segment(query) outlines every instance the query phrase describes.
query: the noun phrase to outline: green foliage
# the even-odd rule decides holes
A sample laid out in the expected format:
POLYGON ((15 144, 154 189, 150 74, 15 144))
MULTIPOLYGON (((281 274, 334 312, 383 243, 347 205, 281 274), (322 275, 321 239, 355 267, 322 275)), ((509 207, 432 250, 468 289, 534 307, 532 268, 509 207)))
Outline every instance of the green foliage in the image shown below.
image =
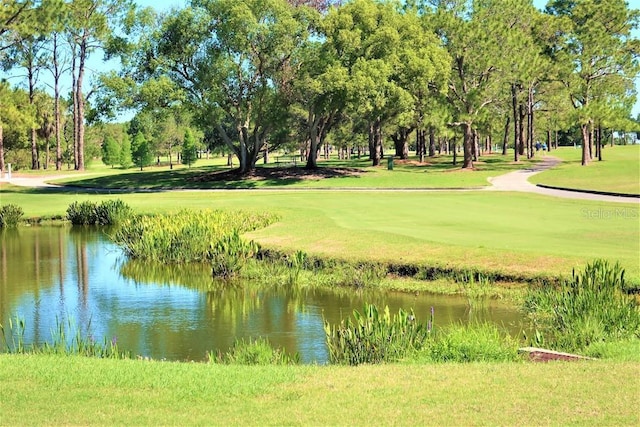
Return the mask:
POLYGON ((612 265, 606 260, 596 260, 586 266, 583 272, 577 274, 574 270, 572 279, 564 281, 557 290, 549 287, 531 290, 525 299, 524 308, 531 318, 537 332, 533 338, 534 345, 543 343, 558 349, 570 351, 583 349, 595 343, 636 337, 640 339, 640 308, 634 297, 625 293, 624 271, 618 263, 612 265))
POLYGON ((130 358, 130 354, 119 349, 116 337, 108 341, 105 337, 102 342, 95 341, 89 332, 90 324, 84 334, 77 328, 72 320, 68 319, 66 323, 56 319, 56 327, 51 333, 51 341, 38 345, 29 345, 25 344, 26 323, 22 318, 10 319, 6 328, 0 323, 0 335, 3 351, 12 354, 41 354, 76 355, 90 357, 117 359, 130 358))
POLYGON ((120 166, 125 169, 129 168, 133 164, 132 153, 132 149, 130 139, 128 134, 123 134, 122 144, 120 149, 119 162, 120 166))
POLYGON ((142 132, 138 132, 134 137, 133 142, 131 146, 132 158, 134 164, 142 170, 146 166, 150 165, 153 160, 151 149, 148 142, 144 136, 142 132))
POLYGON ((129 257, 168 263, 181 263, 208 260, 212 245, 235 231, 241 233, 255 230, 266 226, 276 221, 276 216, 269 214, 260 214, 238 211, 233 212, 205 210, 196 211, 184 210, 173 214, 150 216, 135 216, 124 222, 114 235, 114 241, 121 246, 129 257))
POLYGON ((431 332, 432 323, 422 324, 417 321, 414 314, 400 309, 397 315, 391 316, 388 306, 381 314, 374 304, 365 304, 363 312, 354 310, 352 319, 348 318, 337 325, 330 325, 326 320, 324 326, 329 354, 330 362, 337 364, 359 365, 365 363, 379 363, 397 361, 405 357, 411 352, 421 349, 431 332))
POLYGON ((212 271, 213 275, 218 277, 229 278, 237 274, 246 265, 248 260, 254 257, 258 252, 260 248, 256 242, 252 241, 247 241, 241 238, 237 230, 235 230, 229 235, 224 236, 212 245, 208 255, 212 265, 212 271))
POLYGON ((501 333, 496 325, 485 323, 478 324, 466 325, 459 324, 435 331, 433 339, 428 341, 416 358, 422 362, 453 362, 457 363, 474 362, 504 362, 522 360, 518 352, 519 342, 505 333, 501 333))
POLYGON ((20 220, 24 214, 23 209, 19 206, 12 204, 3 205, 0 209, 0 228, 12 228, 17 226, 20 220))
POLYGON ((108 135, 105 139, 102 146, 102 159, 103 163, 107 165, 112 167, 112 168, 120 162, 120 155, 121 157, 120 147, 117 142, 112 136, 108 135))
POLYGON ((75 225, 114 225, 122 223, 126 219, 133 215, 132 209, 120 199, 114 200, 105 200, 99 203, 89 201, 77 202, 71 203, 67 209, 67 218, 75 225))
POLYGON ((196 142, 193 134, 190 129, 186 129, 182 149, 182 163, 187 164, 189 168, 197 159, 197 151, 196 142))
POLYGON ((289 284, 294 285, 299 284, 300 275, 302 271, 306 265, 308 256, 305 252, 298 250, 295 254, 287 259, 288 273, 288 280, 289 284))
POLYGON ((248 365, 292 365, 299 364, 300 359, 298 354, 290 355, 286 353, 283 349, 277 348, 274 349, 269 341, 264 338, 259 338, 255 340, 250 339, 246 342, 244 339, 236 340, 230 350, 225 353, 218 351, 216 355, 209 353, 207 355, 208 360, 213 363, 223 364, 248 365))

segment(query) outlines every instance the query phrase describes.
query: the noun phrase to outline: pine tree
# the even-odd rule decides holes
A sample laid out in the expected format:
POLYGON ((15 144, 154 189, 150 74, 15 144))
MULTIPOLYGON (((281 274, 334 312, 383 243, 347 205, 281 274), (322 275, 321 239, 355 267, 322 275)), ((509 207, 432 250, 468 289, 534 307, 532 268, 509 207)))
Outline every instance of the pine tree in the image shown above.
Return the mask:
POLYGON ((189 168, 197 159, 197 152, 195 139, 190 129, 186 129, 182 149, 182 163, 188 165, 189 168))

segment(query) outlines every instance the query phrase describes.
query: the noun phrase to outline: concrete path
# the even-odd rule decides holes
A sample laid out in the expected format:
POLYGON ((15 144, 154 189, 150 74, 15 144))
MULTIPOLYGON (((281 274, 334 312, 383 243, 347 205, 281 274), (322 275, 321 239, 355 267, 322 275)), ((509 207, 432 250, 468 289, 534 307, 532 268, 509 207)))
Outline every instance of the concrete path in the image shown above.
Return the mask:
POLYGON ((525 169, 511 172, 495 177, 489 178, 491 186, 486 188, 487 191, 499 191, 528 192, 555 197, 577 199, 627 203, 640 203, 640 198, 606 195, 566 190, 554 189, 539 187, 529 182, 528 179, 534 175, 546 170, 552 168, 561 162, 560 159, 550 156, 546 156, 542 162, 540 162, 530 169, 525 169))
MULTIPOLYGON (((416 192, 437 191, 491 191, 524 192, 534 193, 549 196, 563 198, 640 204, 640 198, 605 195, 573 191, 544 188, 536 186, 527 180, 532 176, 555 166, 562 161, 552 156, 546 156, 543 160, 530 169, 526 169, 510 172, 496 177, 488 178, 491 185, 484 188, 468 189, 404 189, 408 191, 416 192)), ((49 180, 82 176, 77 174, 69 175, 43 176, 26 176, 14 174, 10 181, 4 176, 0 176, 0 184, 8 182, 14 185, 27 187, 42 188, 67 188, 71 190, 73 186, 68 187, 48 183, 49 180)), ((84 189, 84 190, 102 192, 115 193, 119 190, 93 189, 84 189)), ((390 191, 403 191, 396 189, 361 189, 365 190, 390 191)), ((232 190, 194 190, 198 191, 234 191, 232 190)), ((314 191, 322 191, 322 189, 313 188, 314 191)), ((362 191, 354 188, 349 190, 362 191)), ((80 190, 80 187, 75 187, 80 190)))

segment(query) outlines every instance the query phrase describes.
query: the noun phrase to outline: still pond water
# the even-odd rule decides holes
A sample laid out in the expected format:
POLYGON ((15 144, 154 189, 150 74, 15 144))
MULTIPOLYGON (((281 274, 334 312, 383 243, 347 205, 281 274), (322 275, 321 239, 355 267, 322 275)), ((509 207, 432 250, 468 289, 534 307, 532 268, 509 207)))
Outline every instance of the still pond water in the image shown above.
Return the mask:
POLYGON ((299 353, 303 363, 326 363, 328 357, 323 327, 324 318, 334 323, 351 314, 353 309, 361 310, 365 302, 389 306, 393 314, 400 308, 413 309, 420 321, 426 320, 432 306, 435 311, 435 324, 439 326, 453 322, 476 320, 488 320, 505 326, 514 333, 520 330, 521 316, 515 308, 492 302, 482 305, 481 309, 470 309, 467 298, 462 297, 419 295, 395 292, 318 289, 282 286, 268 290, 249 285, 223 288, 214 284, 208 267, 171 268, 156 265, 127 262, 119 248, 102 232, 92 229, 46 226, 7 230, 1 233, 0 262, 0 322, 4 325, 17 316, 26 322, 25 343, 40 343, 51 340, 51 332, 59 321, 70 321, 97 340, 116 339, 121 349, 130 351, 134 355, 171 360, 204 360, 207 351, 227 350, 236 339, 266 337, 276 346, 299 353))

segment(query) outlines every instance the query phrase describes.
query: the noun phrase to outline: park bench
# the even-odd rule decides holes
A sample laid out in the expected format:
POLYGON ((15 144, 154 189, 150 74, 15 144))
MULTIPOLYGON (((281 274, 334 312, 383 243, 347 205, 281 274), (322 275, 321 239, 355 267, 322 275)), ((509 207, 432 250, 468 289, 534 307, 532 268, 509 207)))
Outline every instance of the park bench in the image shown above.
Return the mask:
POLYGON ((275 163, 278 164, 288 165, 292 165, 295 167, 297 167, 299 163, 303 163, 298 155, 293 156, 290 155, 286 156, 276 156, 275 159, 275 163))

